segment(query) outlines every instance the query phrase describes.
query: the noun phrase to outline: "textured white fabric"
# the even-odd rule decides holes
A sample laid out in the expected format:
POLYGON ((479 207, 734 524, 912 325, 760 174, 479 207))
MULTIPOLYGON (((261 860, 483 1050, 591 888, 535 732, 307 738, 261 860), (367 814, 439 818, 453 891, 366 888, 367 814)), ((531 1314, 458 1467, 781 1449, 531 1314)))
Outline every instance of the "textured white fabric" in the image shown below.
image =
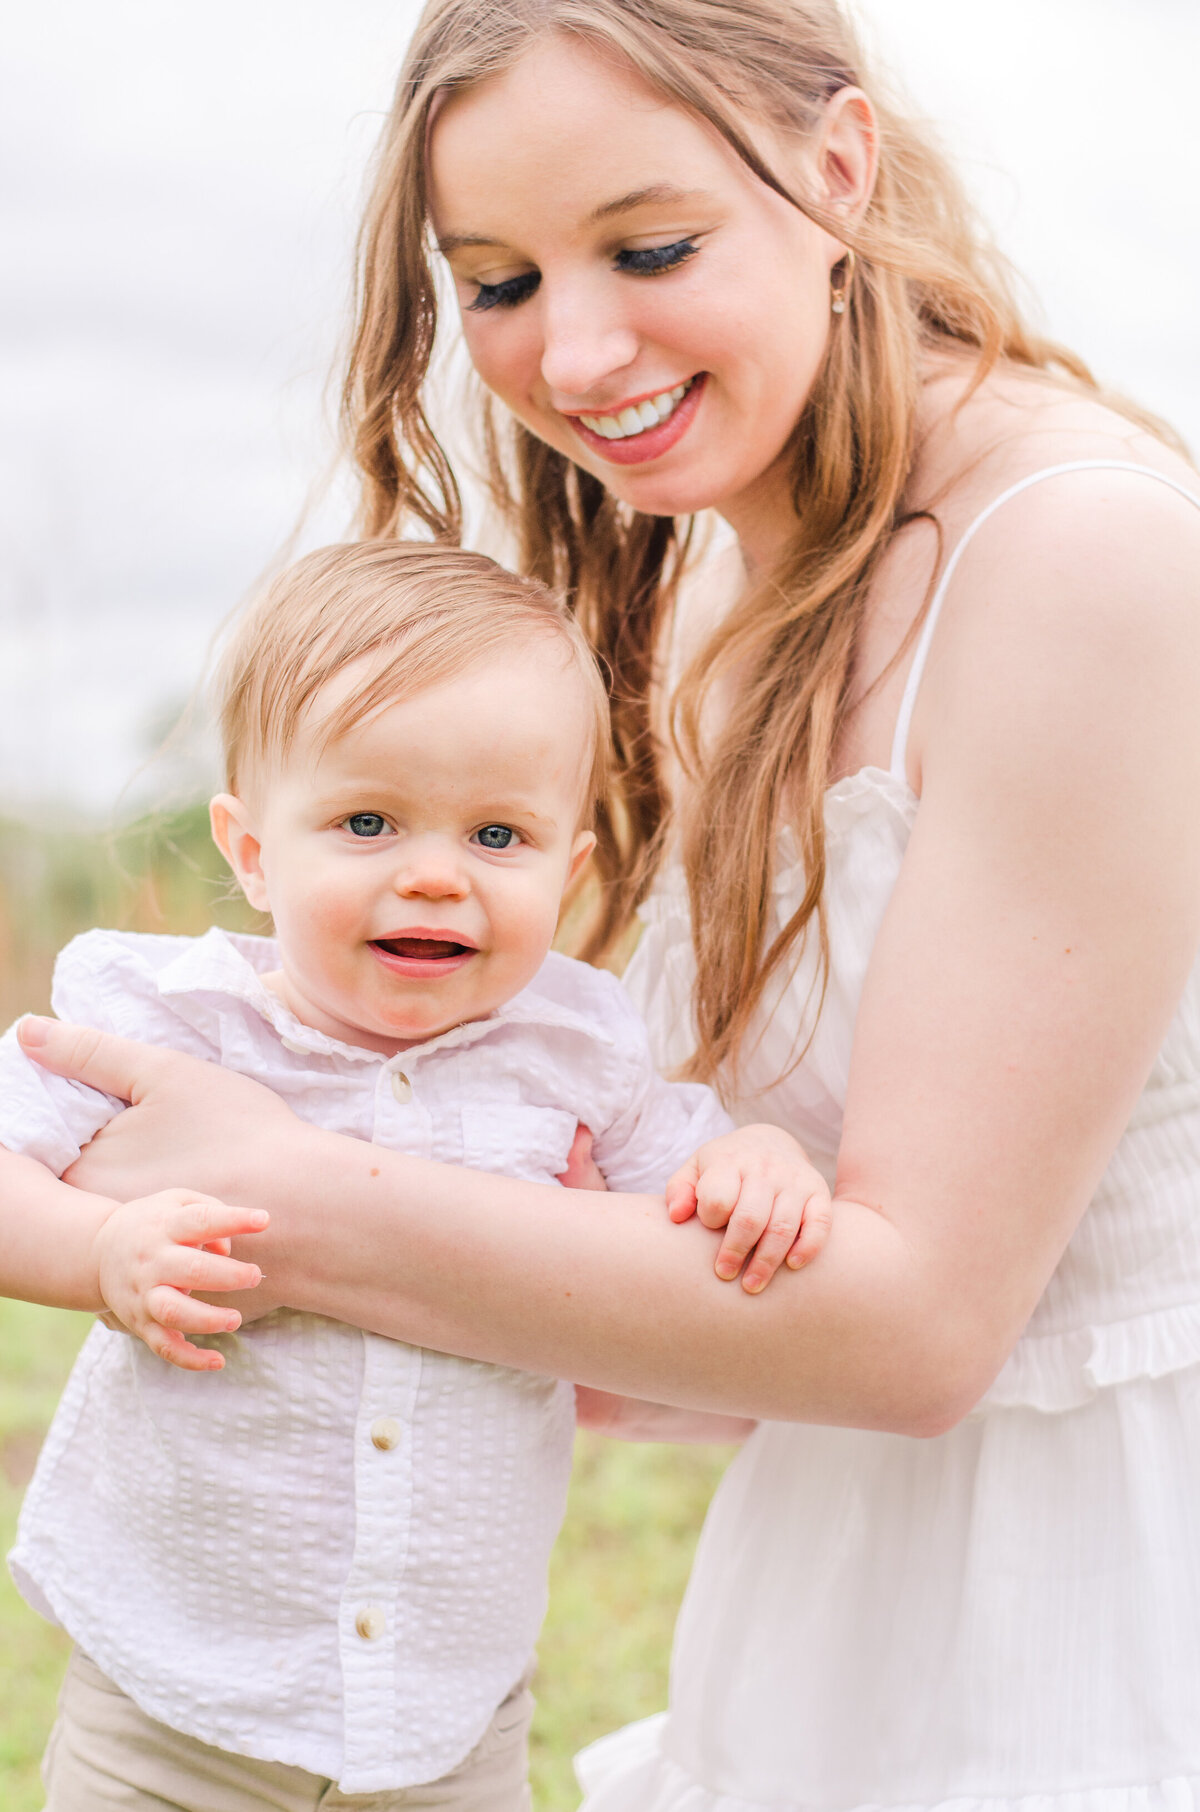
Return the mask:
MULTIPOLYGON (((469 1752, 528 1663, 545 1607, 547 1557, 561 1519, 573 1438, 573 1390, 552 1380, 409 1347, 321 1318, 285 1311, 210 1343, 225 1352, 225 1371, 197 1376, 165 1365, 138 1342, 97 1325, 88 1337, 49 1435, 23 1510, 11 1570, 29 1601, 61 1622, 101 1669, 153 1718, 210 1744, 335 1779, 350 1794, 395 1788, 444 1776, 469 1752), (399 1424, 399 1442, 381 1450, 371 1438, 381 1418, 399 1424), (360 1636, 355 1622, 369 1609, 382 1621, 380 1635, 360 1636)), ((553 955, 527 990, 487 1019, 466 1024, 388 1060, 301 1026, 259 979, 278 963, 270 941, 211 932, 199 940, 93 932, 73 942, 59 960, 53 1001, 59 1016, 206 1057, 269 1084, 305 1120, 415 1155, 548 1183, 563 1169, 578 1120, 593 1128, 597 1158, 615 1189, 657 1190, 698 1145, 730 1125, 709 1090, 659 1079, 640 1020, 613 977, 553 955)), ((0 1045, 0 1142, 62 1170, 121 1105, 29 1063, 10 1032, 0 1045)))
MULTIPOLYGON (((1200 965, 1187 985, 1148 1082, 1096 1194, 1012 1357, 970 1419, 935 1441, 824 1427, 763 1424, 720 1485, 703 1534, 676 1636, 670 1714, 609 1736, 579 1758, 588 1812, 841 1812, 854 1808, 950 1807, 959 1812, 1186 1812, 1200 1804, 1200 965)), ((802 1064, 781 1082, 773 1081, 812 1023, 816 952, 770 1003, 737 1116, 787 1125, 833 1172, 860 988, 917 812, 899 745, 894 773, 870 767, 836 784, 826 796, 830 973, 823 1011, 802 1064)), ((685 889, 672 873, 646 911, 647 927, 626 982, 647 1018, 660 1063, 686 1055, 692 967, 685 889)), ((802 877, 785 842, 774 887, 773 925, 781 925, 801 901, 802 877)))

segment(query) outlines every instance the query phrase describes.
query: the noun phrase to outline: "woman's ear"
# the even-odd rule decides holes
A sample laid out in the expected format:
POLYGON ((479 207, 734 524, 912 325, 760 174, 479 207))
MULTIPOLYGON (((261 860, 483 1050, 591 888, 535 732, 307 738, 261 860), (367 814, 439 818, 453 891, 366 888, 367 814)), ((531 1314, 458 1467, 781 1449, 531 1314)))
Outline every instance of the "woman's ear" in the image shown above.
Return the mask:
POLYGON ((258 911, 267 912, 271 910, 261 862, 261 842, 251 813, 245 802, 231 794, 219 794, 210 801, 210 823, 214 841, 233 872, 249 904, 258 911))
MULTIPOLYGON (((861 89, 848 86, 837 91, 828 102, 811 151, 815 166, 816 198, 825 209, 846 219, 848 226, 860 220, 871 199, 878 171, 879 139, 878 123, 871 101, 861 89)), ((845 256, 844 246, 838 256, 845 256)))

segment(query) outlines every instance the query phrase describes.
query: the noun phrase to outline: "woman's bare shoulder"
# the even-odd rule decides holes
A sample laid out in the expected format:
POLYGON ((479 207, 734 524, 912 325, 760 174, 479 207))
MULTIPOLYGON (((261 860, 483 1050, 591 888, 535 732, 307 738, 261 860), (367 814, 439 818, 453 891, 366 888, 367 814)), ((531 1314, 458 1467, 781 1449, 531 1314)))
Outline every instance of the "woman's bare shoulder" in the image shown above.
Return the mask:
POLYGON ((914 508, 932 510, 944 525, 949 546, 957 539, 954 534, 1007 488, 1038 472, 1061 465, 1093 461, 1111 461, 1147 467, 1196 492, 1200 487, 1200 477, 1167 424, 1156 434, 1150 416, 1124 415, 1116 402, 1041 373, 1001 365, 973 390, 970 366, 951 361, 930 373, 925 387, 910 496, 914 508))

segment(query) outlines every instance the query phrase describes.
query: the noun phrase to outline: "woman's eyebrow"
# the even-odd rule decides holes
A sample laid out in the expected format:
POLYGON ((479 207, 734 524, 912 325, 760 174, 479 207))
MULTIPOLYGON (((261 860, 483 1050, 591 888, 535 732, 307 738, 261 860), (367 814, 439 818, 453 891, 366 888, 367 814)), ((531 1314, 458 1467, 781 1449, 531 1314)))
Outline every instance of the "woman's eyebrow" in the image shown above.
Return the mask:
POLYGON ((595 224, 618 215, 648 205, 691 203, 699 201, 712 202, 715 198, 709 190, 685 189, 668 182, 658 182, 630 191, 599 206, 588 217, 589 224, 595 224))
MULTIPOLYGON (((587 217, 586 224, 593 225, 648 205, 677 205, 683 203, 712 202, 715 198, 711 191, 696 189, 688 190, 668 182, 659 182, 630 191, 598 206, 587 217)), ((467 247, 497 247, 505 242, 483 235, 450 233, 438 238, 438 248, 444 257, 467 247)))

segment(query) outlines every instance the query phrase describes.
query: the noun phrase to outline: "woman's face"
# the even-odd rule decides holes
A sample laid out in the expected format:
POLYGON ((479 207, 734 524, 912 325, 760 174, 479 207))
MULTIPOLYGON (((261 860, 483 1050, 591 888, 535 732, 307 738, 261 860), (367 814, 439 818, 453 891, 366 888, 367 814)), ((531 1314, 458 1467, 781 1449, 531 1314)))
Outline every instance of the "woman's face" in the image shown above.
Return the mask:
MULTIPOLYGON (((832 324, 830 269, 844 253, 836 240, 756 178, 714 130, 664 99, 629 69, 568 38, 549 36, 506 73, 445 101, 430 131, 430 195, 434 229, 454 275, 469 353, 483 381, 532 432, 601 479, 611 492, 644 513, 674 515, 714 506, 748 540, 768 538, 791 509, 781 456, 820 366, 832 324)), ((870 130, 843 105, 850 157, 828 147, 788 148, 764 138, 763 151, 784 180, 818 186, 824 200, 853 208, 855 185, 869 180, 870 130)))

